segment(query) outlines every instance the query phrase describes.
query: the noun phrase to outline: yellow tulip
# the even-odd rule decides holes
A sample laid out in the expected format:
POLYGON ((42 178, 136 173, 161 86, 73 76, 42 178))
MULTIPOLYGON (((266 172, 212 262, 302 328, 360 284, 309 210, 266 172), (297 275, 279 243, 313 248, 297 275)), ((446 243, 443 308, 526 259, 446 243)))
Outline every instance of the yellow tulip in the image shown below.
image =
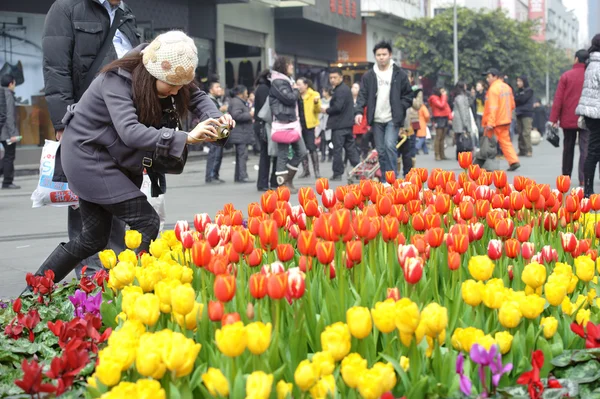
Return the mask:
POLYGON ((572 275, 568 286, 567 291, 568 294, 572 294, 574 291, 579 281, 579 279, 576 275, 572 275))
POLYGON ((268 399, 270 395, 272 388, 274 378, 272 374, 267 374, 262 371, 255 371, 248 376, 246 383, 246 393, 247 397, 257 399, 268 399))
POLYGON ((295 382, 299 389, 305 392, 306 391, 313 387, 319 377, 319 376, 312 364, 309 360, 304 360, 299 363, 296 369, 294 374, 294 378, 295 382))
POLYGON ((474 256, 470 258, 468 266, 469 271, 472 277, 480 281, 485 281, 491 278, 495 267, 495 265, 491 259, 486 255, 482 255, 480 256, 474 256))
POLYGON ((437 337, 441 332, 445 330, 448 324, 448 318, 447 309, 434 302, 429 304, 422 310, 421 315, 421 320, 423 320, 425 324, 425 334, 433 338, 437 337))
POLYGON ((196 293, 193 288, 189 285, 180 285, 171 290, 171 305, 172 311, 181 315, 185 315, 191 312, 194 306, 196 297, 196 293))
POLYGON ((572 315, 573 311, 575 310, 573 306, 573 305, 568 297, 565 297, 561 305, 562 312, 568 315, 572 315))
POLYGON ((150 254, 148 253, 143 253, 140 259, 141 267, 144 268, 152 266, 156 264, 157 259, 150 254))
POLYGON ((168 231, 163 231, 161 234, 161 239, 162 239, 166 242, 169 247, 173 247, 180 243, 177 238, 175 234, 174 230, 166 230, 168 231))
MULTIPOLYGON (((136 398, 141 399, 166 399, 166 392, 162 387, 160 382, 155 380, 147 379, 140 379, 136 381, 137 394, 136 398)), ((125 397, 131 397, 130 395, 125 397)))
POLYGON ((135 230, 129 230, 125 232, 125 243, 127 247, 128 248, 132 250, 136 249, 141 245, 142 239, 142 234, 135 230))
POLYGON ((202 318, 204 308, 204 304, 196 302, 193 307, 192 311, 185 315, 181 315, 174 312, 173 315, 175 319, 180 326, 180 327, 184 328, 188 330, 195 330, 197 326, 198 320, 202 318))
POLYGON ((355 388, 358 386, 359 380, 363 372, 367 370, 367 363, 366 359, 363 359, 360 354, 356 353, 351 353, 342 360, 340 369, 344 382, 351 388, 355 388))
POLYGON ((124 381, 111 389, 107 394, 105 394, 103 399, 109 399, 137 397, 138 395, 138 391, 136 383, 124 381))
POLYGON ((103 384, 110 387, 115 385, 119 383, 121 376, 121 365, 117 362, 113 360, 109 359, 102 359, 97 366, 94 374, 99 381, 103 384))
POLYGON ((356 307, 349 308, 346 313, 347 323, 351 333, 355 338, 362 339, 367 337, 371 333, 372 327, 372 322, 371 315, 367 307, 356 307))
POLYGON ((524 295, 535 295, 542 296, 543 286, 542 286, 536 288, 526 285, 524 292, 523 291, 524 295))
POLYGON ((498 316, 499 320, 502 326, 506 328, 513 328, 517 326, 521 321, 522 315, 519 304, 513 301, 507 301, 501 305, 498 316))
POLYGON ((135 302, 134 308, 134 312, 135 318, 139 320, 144 324, 148 326, 154 326, 157 322, 160 315, 160 302, 158 298, 154 294, 148 293, 139 297, 135 302))
POLYGON ((128 249, 126 249, 119 254, 118 257, 119 262, 126 262, 130 263, 135 266, 139 265, 138 264, 138 259, 136 253, 128 249))
POLYGON ((160 259, 163 254, 168 252, 171 250, 170 249, 166 241, 162 239, 158 239, 156 240, 151 242, 149 249, 150 252, 155 258, 160 259))
POLYGON ((377 370, 371 369, 366 369, 359 378, 359 382, 357 387, 360 394, 363 399, 379 399, 384 392, 383 389, 383 380, 384 376, 377 370))
POLYGON ((382 377, 382 388, 384 392, 390 391, 396 386, 397 380, 396 374, 392 365, 393 364, 387 363, 378 362, 373 365, 372 369, 380 373, 382 377))
POLYGON ((248 324, 245 328, 246 330, 247 344, 248 350, 255 355, 259 355, 265 352, 268 348, 270 344, 271 340, 272 327, 271 323, 267 323, 266 325, 261 322, 256 322, 248 324))
POLYGON ((497 332, 494 337, 495 340, 500 350, 501 354, 505 354, 509 352, 511 348, 513 337, 508 331, 503 331, 501 332, 497 332))
POLYGON ((403 298, 395 303, 395 325, 401 333, 410 334, 414 333, 419 325, 421 317, 417 304, 413 302, 408 298, 403 298))
POLYGON ((135 318, 135 313, 134 306, 135 308, 135 303, 143 294, 142 289, 138 286, 126 286, 121 292, 122 298, 121 307, 123 311, 129 319, 135 318))
POLYGON ((467 327, 461 331, 458 337, 460 341, 460 348, 466 352, 470 352, 472 345, 485 335, 483 331, 479 329, 472 327, 467 327))
POLYGON ((311 399, 326 399, 331 398, 335 396, 336 390, 335 380, 333 375, 329 375, 323 377, 319 379, 315 385, 310 389, 311 399))
POLYGON ((477 306, 481 303, 482 299, 482 294, 484 287, 483 282, 470 279, 463 282, 461 288, 462 297, 464 302, 473 307, 477 306))
POLYGON ((477 338, 475 342, 476 343, 486 349, 486 351, 489 351, 492 346, 497 344, 493 337, 492 336, 488 334, 477 338))
POLYGON ((548 339, 552 338, 555 334, 557 330, 558 326, 558 321, 555 317, 551 316, 547 317, 544 317, 541 319, 540 326, 543 327, 543 333, 545 338, 548 339))
POLYGON ((110 249, 106 250, 104 250, 98 253, 100 260, 105 269, 112 269, 116 264, 117 263, 117 259, 116 255, 114 251, 110 249))
POLYGON ((193 339, 189 339, 184 335, 180 333, 174 332, 165 340, 162 353, 163 362, 164 362, 168 370, 175 372, 177 377, 180 377, 188 375, 193 371, 193 367, 199 352, 201 349, 201 345, 196 343, 193 339))
POLYGON ((225 355, 229 357, 236 357, 241 355, 247 347, 247 339, 246 330, 242 322, 240 321, 232 324, 228 324, 217 330, 215 336, 218 349, 225 355))
POLYGON ((410 366, 410 360, 409 358, 405 356, 401 356, 400 361, 400 363, 399 363, 402 369, 406 372, 409 370, 410 366))
POLYGON ((595 299, 597 298, 597 294, 596 290, 592 288, 588 291, 587 296, 588 303, 589 305, 593 305, 595 299))
POLYGON ((574 306, 576 309, 579 308, 586 308, 588 304, 587 297, 581 294, 580 293, 575 301, 574 306))
POLYGON ((576 272, 577 277, 581 280, 585 282, 591 281, 594 276, 595 272, 595 264, 593 260, 588 256, 583 255, 577 257, 574 261, 576 272))
POLYGON ((160 301, 160 309, 162 313, 171 313, 171 293, 173 289, 181 284, 179 280, 170 280, 166 281, 162 280, 164 281, 160 281, 155 285, 154 290, 160 301))
POLYGON ((162 280, 162 274, 160 268, 154 264, 136 268, 136 277, 139 285, 144 292, 153 292, 156 284, 162 280))
POLYGON ((190 284, 193 280, 193 276, 194 272, 193 271, 190 267, 184 266, 182 268, 181 278, 180 279, 183 284, 190 284))
POLYGON ((499 309, 505 300, 505 288, 501 279, 492 279, 486 283, 483 291, 482 300, 485 306, 491 309, 499 309))
POLYGON ((326 329, 321 334, 321 344, 323 351, 328 351, 332 354, 335 361, 340 361, 350 352, 351 346, 351 337, 349 329, 345 323, 338 322, 324 328, 326 329))
POLYGON ((332 374, 335 368, 335 361, 333 356, 330 352, 326 351, 322 351, 314 354, 311 360, 314 368, 318 375, 322 377, 328 375, 332 374))
POLYGON ((544 290, 546 298, 551 305, 556 306, 560 305, 567 294, 567 290, 568 286, 564 282, 554 281, 550 281, 550 277, 549 280, 545 285, 544 290))
POLYGON ((573 271, 571 266, 570 265, 565 263, 557 262, 553 270, 553 274, 555 274, 561 276, 561 278, 565 278, 569 279, 573 275, 573 271))
POLYGON ((121 261, 114 267, 109 271, 109 282, 114 288, 120 289, 133 283, 135 276, 135 268, 133 264, 128 262, 123 262, 121 261))
POLYGON ((230 392, 229 383, 225 376, 223 374, 220 369, 209 367, 206 373, 202 374, 202 381, 211 395, 214 397, 220 396, 224 397, 228 396, 230 392))
POLYGON ((293 384, 291 383, 287 383, 283 380, 281 380, 276 384, 277 399, 286 399, 291 398, 293 389, 293 384))
POLYGON ((395 303, 393 299, 388 299, 383 302, 377 302, 374 309, 373 307, 371 310, 373 321, 378 330, 383 333, 391 333, 396 328, 395 319, 395 303))
POLYGON ((585 328, 590 320, 591 312, 589 309, 581 309, 577 312, 576 317, 576 322, 581 325, 585 328))
POLYGON ((534 319, 538 317, 543 311, 546 303, 545 299, 536 295, 530 295, 520 302, 520 310, 523 316, 528 319, 534 319))
POLYGON ((142 336, 140 340, 140 345, 137 349, 136 360, 135 362, 138 373, 146 377, 150 377, 156 379, 160 379, 163 377, 166 370, 166 366, 162 361, 162 354, 159 348, 152 346, 156 344, 156 340, 150 332, 142 336))
POLYGON ((521 278, 524 283, 529 286, 535 289, 543 285, 546 279, 546 267, 536 262, 532 262, 525 266, 522 273, 521 278))

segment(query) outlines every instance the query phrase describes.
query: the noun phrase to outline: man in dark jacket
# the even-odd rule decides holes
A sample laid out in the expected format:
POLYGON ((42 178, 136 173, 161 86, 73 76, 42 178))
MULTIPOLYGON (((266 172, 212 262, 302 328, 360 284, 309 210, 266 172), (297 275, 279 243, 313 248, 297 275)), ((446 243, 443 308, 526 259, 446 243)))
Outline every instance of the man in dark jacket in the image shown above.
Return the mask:
MULTIPOLYGON (((218 184, 225 183, 225 181, 221 179, 219 174, 223 156, 223 146, 215 143, 208 143, 209 151, 206 168, 205 181, 208 184, 218 184)), ((221 105, 218 99, 223 96, 223 90, 219 81, 210 81, 208 84, 208 93, 210 98, 218 109, 222 112, 226 112, 228 107, 227 105, 221 105)))
POLYGON ((15 80, 12 75, 3 75, 0 81, 0 142, 5 150, 5 154, 0 165, 0 171, 4 176, 2 185, 2 189, 18 189, 21 187, 13 184, 14 174, 14 163, 16 155, 16 144, 19 135, 18 130, 16 110, 16 105, 14 91, 16 84, 15 80))
MULTIPOLYGON (((96 74, 104 66, 110 62, 125 55, 128 51, 140 44, 140 35, 137 31, 135 19, 130 9, 120 0, 57 0, 52 5, 46 16, 42 41, 45 94, 52 122, 56 132, 57 139, 60 140, 65 126, 62 121, 69 105, 78 102, 96 74), (106 39, 110 41, 105 55, 99 54, 106 39), (118 24, 114 37, 108 37, 113 23, 118 24), (94 62, 100 55, 102 59, 98 62, 94 62)), ((124 249, 124 240, 125 224, 117 218, 113 218, 109 247, 117 252, 124 249)), ((73 239, 79 235, 82 227, 80 211, 69 208, 68 217, 68 226, 69 238, 73 239)), ((83 265, 87 265, 89 270, 103 268, 96 254, 82 263, 75 269, 78 277, 83 265)))
POLYGON ((532 157, 531 133, 533 120, 534 108, 533 106, 534 102, 533 89, 529 87, 527 76, 523 75, 517 78, 517 89, 514 95, 516 109, 518 142, 520 151, 518 155, 521 156, 532 157))
POLYGON ((383 176, 386 171, 393 171, 397 174, 397 152, 396 147, 399 131, 404 124, 406 111, 412 104, 412 90, 407 74, 392 62, 392 46, 386 42, 377 43, 373 50, 377 61, 371 70, 367 71, 362 79, 361 88, 354 108, 355 120, 357 124, 361 124, 363 108, 367 107, 368 126, 372 126, 382 174, 383 176))
POLYGON ((571 176, 573 167, 575 143, 579 141, 580 156, 578 170, 579 183, 582 187, 584 183, 584 166, 586 157, 589 138, 589 131, 578 128, 578 117, 575 112, 577 106, 582 92, 586 65, 587 60, 589 57, 587 50, 578 50, 575 56, 573 68, 562 75, 559 81, 555 95, 549 121, 556 127, 560 126, 564 132, 564 142, 562 164, 562 174, 571 176))
POLYGON ((345 168, 342 152, 344 150, 348 159, 353 167, 360 163, 360 158, 353 134, 352 129, 354 122, 354 101, 352 95, 351 90, 343 81, 342 70, 335 68, 330 71, 330 83, 333 88, 333 94, 329 106, 325 111, 329 116, 327 124, 327 129, 332 129, 333 157, 333 165, 332 163, 333 175, 330 180, 341 181, 345 168))

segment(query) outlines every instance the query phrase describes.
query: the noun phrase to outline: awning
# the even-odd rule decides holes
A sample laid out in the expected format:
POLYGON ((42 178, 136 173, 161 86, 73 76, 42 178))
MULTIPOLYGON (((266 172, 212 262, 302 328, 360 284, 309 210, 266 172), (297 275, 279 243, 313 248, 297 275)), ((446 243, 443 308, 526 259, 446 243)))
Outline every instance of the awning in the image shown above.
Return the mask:
POLYGON ((314 6, 316 0, 258 0, 258 2, 274 7, 278 8, 291 7, 295 7, 314 6))

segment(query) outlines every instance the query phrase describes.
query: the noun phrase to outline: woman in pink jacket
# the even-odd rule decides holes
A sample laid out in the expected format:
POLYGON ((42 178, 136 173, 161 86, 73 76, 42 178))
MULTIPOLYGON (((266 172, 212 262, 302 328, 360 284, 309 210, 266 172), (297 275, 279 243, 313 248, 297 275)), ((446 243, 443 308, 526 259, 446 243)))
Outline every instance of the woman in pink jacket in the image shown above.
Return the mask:
POLYGON ((445 89, 437 87, 433 89, 433 94, 429 97, 429 101, 432 111, 436 134, 434 141, 434 149, 436 161, 447 159, 444 153, 444 140, 449 123, 452 117, 452 113, 447 100, 447 93, 445 89))

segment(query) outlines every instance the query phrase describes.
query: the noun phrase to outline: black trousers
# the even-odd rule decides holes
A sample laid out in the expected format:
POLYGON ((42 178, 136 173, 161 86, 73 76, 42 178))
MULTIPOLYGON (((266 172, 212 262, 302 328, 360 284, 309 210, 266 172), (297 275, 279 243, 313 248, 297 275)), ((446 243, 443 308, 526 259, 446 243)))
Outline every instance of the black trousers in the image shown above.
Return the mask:
POLYGON ((302 132, 303 139, 308 153, 311 154, 317 151, 317 148, 315 142, 315 129, 313 128, 311 129, 303 129, 302 132))
POLYGON ((12 144, 8 145, 6 141, 0 141, 3 146, 5 151, 4 156, 1 162, 0 167, 0 171, 4 176, 2 185, 7 186, 12 184, 14 179, 14 163, 16 156, 16 144, 12 144))
POLYGON ((276 172, 277 157, 270 157, 268 153, 268 145, 267 141, 260 140, 260 153, 257 186, 258 190, 267 189, 270 187, 275 188, 277 187, 276 172))
POLYGON ((343 152, 345 151, 347 157, 353 167, 357 165, 360 161, 359 155, 355 140, 351 128, 346 129, 340 129, 332 130, 333 156, 333 163, 332 167, 334 176, 342 176, 345 170, 345 166, 343 158, 343 152))
POLYGON ((579 152, 578 177, 579 182, 584 182, 585 180, 584 176, 585 160, 587 156, 589 133, 587 130, 573 129, 564 129, 564 142, 562 164, 562 174, 565 175, 571 176, 574 162, 574 152, 577 139, 579 137, 579 152))
POLYGON ((223 155, 223 147, 212 143, 208 143, 209 153, 207 159, 206 171, 205 176, 205 182, 209 182, 214 179, 218 179, 223 155))
MULTIPOLYGON (((79 204, 79 211, 81 215, 82 227, 81 232, 64 245, 65 249, 71 254, 83 260, 105 249, 109 242, 113 228, 113 218, 116 218, 142 234, 142 244, 137 251, 148 251, 150 242, 158 236, 160 225, 160 217, 144 196, 115 204, 101 205, 86 201, 80 198, 79 204)), ((124 243, 124 236, 121 236, 121 243, 124 243)))
POLYGON ((237 182, 248 178, 247 168, 248 152, 248 144, 235 144, 236 160, 235 170, 234 175, 234 181, 237 182))
POLYGON ((600 119, 592 119, 585 116, 585 122, 589 132, 589 141, 586 160, 585 159, 584 174, 585 179, 584 190, 585 198, 594 193, 594 178, 596 166, 600 161, 600 119))

